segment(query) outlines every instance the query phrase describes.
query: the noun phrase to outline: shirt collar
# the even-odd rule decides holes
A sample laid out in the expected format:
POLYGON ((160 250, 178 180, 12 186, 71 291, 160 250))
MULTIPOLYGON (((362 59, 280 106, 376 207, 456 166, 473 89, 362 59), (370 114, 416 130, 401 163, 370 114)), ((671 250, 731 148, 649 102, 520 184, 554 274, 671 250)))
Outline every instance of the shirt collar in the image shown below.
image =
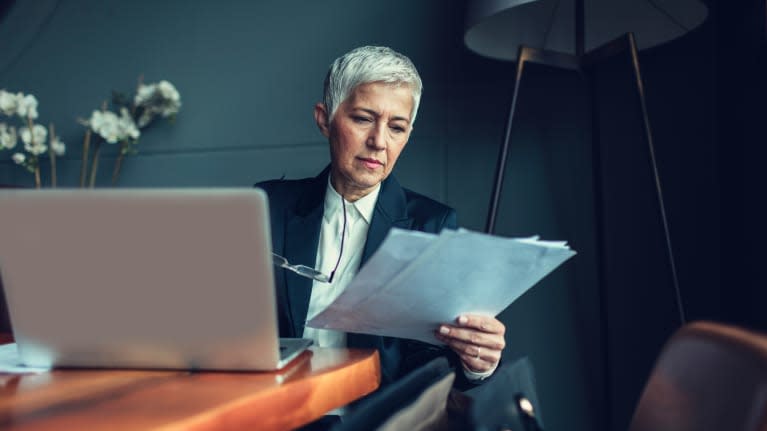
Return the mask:
MULTIPOLYGON (((381 184, 379 183, 370 193, 354 202, 350 204, 356 209, 358 214, 367 222, 368 226, 371 222, 377 200, 380 192, 381 184)), ((337 211, 341 211, 340 205, 341 197, 339 193, 334 189, 330 181, 330 174, 328 177, 328 182, 326 190, 324 206, 326 214, 331 214, 337 211)))

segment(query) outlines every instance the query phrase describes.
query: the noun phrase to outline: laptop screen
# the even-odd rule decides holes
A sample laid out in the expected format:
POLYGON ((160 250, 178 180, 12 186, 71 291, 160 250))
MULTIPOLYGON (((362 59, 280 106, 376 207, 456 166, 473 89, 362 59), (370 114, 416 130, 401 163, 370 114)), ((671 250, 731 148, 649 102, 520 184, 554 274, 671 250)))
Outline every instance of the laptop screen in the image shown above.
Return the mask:
POLYGON ((278 339, 267 197, 262 190, 236 189, 0 190, 0 269, 15 337, 23 360, 31 365, 228 369, 276 369, 279 361, 278 339))

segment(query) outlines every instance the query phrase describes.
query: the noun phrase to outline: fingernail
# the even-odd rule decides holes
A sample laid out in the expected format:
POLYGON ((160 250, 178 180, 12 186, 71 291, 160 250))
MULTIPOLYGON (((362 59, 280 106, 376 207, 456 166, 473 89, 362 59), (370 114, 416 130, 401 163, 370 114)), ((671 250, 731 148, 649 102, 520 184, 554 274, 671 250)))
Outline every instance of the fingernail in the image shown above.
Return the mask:
POLYGON ((449 328, 445 327, 446 326, 441 326, 439 330, 440 334, 444 334, 445 335, 449 334, 450 331, 449 328))
POLYGON ((468 322, 468 318, 465 316, 459 316, 458 321, 458 323, 462 324, 466 324, 468 322))

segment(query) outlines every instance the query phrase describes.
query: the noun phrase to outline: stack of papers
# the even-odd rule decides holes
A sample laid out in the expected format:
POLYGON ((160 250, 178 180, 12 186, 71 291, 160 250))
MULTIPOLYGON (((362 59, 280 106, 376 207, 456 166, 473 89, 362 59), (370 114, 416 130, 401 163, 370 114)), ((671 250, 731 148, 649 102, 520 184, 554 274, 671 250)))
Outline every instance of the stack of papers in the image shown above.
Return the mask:
POLYGON ((335 301, 306 324, 310 327, 412 339, 440 345, 433 334, 440 324, 453 322, 460 314, 480 314, 496 316, 546 275, 576 253, 564 242, 541 241, 537 238, 505 238, 464 230, 443 230, 439 235, 393 228, 379 248, 335 301))

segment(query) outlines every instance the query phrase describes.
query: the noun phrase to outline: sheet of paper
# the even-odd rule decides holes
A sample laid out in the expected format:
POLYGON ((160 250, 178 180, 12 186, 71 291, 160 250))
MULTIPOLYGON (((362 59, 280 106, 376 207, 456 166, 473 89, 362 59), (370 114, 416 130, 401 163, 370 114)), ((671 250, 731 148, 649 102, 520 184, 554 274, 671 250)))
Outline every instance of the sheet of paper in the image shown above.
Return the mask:
POLYGON ((414 339, 434 344, 439 344, 432 334, 439 324, 451 322, 461 313, 477 313, 495 316, 551 271, 575 254, 564 242, 540 241, 536 237, 519 239, 504 238, 465 230, 445 230, 439 235, 396 229, 391 230, 379 249, 370 259, 346 289, 330 306, 306 323, 311 327, 414 339))
POLYGON ((49 368, 33 367, 27 367, 21 364, 20 358, 18 353, 17 346, 14 342, 9 344, 0 345, 0 372, 5 373, 16 374, 39 373, 49 371, 49 368))

